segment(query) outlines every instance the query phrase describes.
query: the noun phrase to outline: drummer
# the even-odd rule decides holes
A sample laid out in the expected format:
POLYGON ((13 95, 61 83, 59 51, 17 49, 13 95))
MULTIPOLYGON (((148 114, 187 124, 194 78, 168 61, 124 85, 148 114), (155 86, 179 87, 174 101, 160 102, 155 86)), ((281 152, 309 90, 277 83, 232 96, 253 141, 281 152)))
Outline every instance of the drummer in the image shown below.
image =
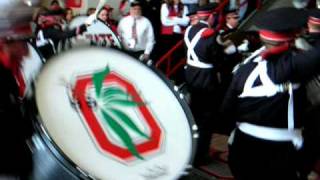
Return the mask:
POLYGON ((32 18, 32 13, 38 1, 32 1, 32 5, 25 3, 27 1, 19 0, 0 0, 0 22, 9 22, 0 24, 0 75, 2 84, 0 90, 0 142, 1 146, 0 151, 0 179, 26 179, 32 168, 32 164, 31 153, 25 142, 31 133, 28 133, 28 126, 27 121, 22 118, 22 114, 20 108, 20 102, 18 98, 18 89, 24 84, 18 83, 20 78, 22 78, 19 73, 20 71, 20 64, 24 56, 28 54, 27 44, 21 39, 26 39, 32 35, 30 25, 32 18))

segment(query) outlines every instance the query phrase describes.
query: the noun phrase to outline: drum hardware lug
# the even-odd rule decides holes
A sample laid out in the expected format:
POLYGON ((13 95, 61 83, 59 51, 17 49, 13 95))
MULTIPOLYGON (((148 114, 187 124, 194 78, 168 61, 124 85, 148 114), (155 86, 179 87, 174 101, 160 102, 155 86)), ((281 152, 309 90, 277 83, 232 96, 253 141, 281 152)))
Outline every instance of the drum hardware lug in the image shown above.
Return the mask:
POLYGON ((184 99, 184 94, 180 93, 179 95, 180 99, 184 99))
POLYGON ((193 125, 192 128, 193 131, 197 131, 198 130, 198 126, 197 125, 193 125))
POLYGON ((174 89, 177 93, 179 91, 179 87, 175 85, 174 88, 174 89))
POLYGON ((191 164, 187 164, 185 167, 184 171, 181 173, 181 176, 186 176, 190 174, 190 172, 188 172, 192 169, 192 165, 191 164))
POLYGON ((198 133, 194 133, 193 136, 193 138, 197 138, 195 139, 199 138, 199 134, 198 133))

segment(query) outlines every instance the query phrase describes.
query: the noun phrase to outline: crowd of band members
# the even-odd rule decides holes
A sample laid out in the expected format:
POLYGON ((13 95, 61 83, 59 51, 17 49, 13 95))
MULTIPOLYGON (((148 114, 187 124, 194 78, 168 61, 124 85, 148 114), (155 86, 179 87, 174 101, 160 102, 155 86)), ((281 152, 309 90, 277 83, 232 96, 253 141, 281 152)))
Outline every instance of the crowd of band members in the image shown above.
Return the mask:
MULTIPOLYGON (((140 17, 149 24, 146 31, 151 32, 148 37, 143 37, 143 41, 137 41, 137 48, 131 49, 128 43, 128 36, 132 36, 131 28, 126 28, 125 34, 118 32, 122 31, 123 27, 118 28, 118 25, 123 21, 128 21, 128 16, 138 16, 136 15, 131 15, 131 4, 136 1, 124 0, 120 2, 119 7, 112 7, 107 3, 103 8, 99 9, 97 17, 103 22, 110 27, 113 32, 119 35, 124 44, 125 49, 132 54, 140 54, 136 52, 146 51, 138 57, 150 58, 154 60, 158 59, 174 46, 178 41, 183 39, 183 34, 186 28, 190 23, 190 18, 185 15, 193 11, 198 7, 206 4, 210 2, 218 2, 220 1, 184 0, 179 0, 147 1, 141 0, 136 2, 140 3, 138 12, 132 12, 134 13, 138 13, 139 18, 133 18, 138 20, 138 24, 140 17), (114 8, 118 8, 119 12, 118 16, 115 17, 114 8)), ((70 34, 62 33, 70 31, 69 25, 73 18, 77 17, 71 8, 63 9, 61 4, 57 0, 53 0, 49 7, 40 8, 37 13, 35 13, 34 21, 36 34, 39 35, 39 30, 48 28, 49 26, 59 30, 61 30, 61 36, 57 37, 51 37, 45 33, 43 38, 41 33, 41 39, 49 39, 44 41, 53 41, 54 49, 50 51, 57 51, 58 43, 61 42, 63 48, 67 48, 71 46, 71 42, 67 39, 75 35, 72 33, 70 34), (46 15, 45 21, 46 20, 50 22, 46 24, 42 21, 39 21, 39 17, 46 15), (46 12, 54 10, 58 12, 51 14, 46 12), (56 10, 63 10, 60 13, 56 10), (50 21, 54 18, 54 22, 50 21)), ((145 29, 138 25, 136 29, 138 38, 141 38, 145 29)), ((88 16, 92 15, 97 10, 93 7, 89 7, 86 14, 88 16)), ((49 55, 43 55, 48 58, 55 53, 50 53, 46 52, 45 54, 51 54, 49 55)), ((86 29, 83 26, 82 29, 80 33, 86 29)), ((132 27, 133 22, 131 24, 132 27)))
MULTIPOLYGON (((185 53, 187 60, 185 71, 185 81, 191 96, 190 106, 199 130, 200 135, 194 165, 198 167, 207 163, 210 143, 212 133, 230 134, 232 129, 236 127, 235 121, 242 122, 251 121, 265 127, 265 125, 257 120, 265 120, 267 124, 273 126, 268 120, 274 120, 279 119, 280 124, 287 121, 287 109, 283 110, 280 105, 287 104, 289 96, 281 94, 275 98, 282 99, 281 103, 272 107, 268 106, 274 96, 258 97, 252 104, 252 97, 239 98, 246 80, 257 64, 250 59, 236 71, 236 76, 232 71, 236 65, 244 60, 243 53, 252 49, 257 51, 256 45, 263 43, 247 36, 239 40, 233 34, 243 36, 237 30, 239 15, 237 9, 229 8, 224 9, 225 24, 218 31, 214 30, 217 25, 215 19, 211 16, 212 10, 219 4, 200 1, 183 1, 175 0, 165 2, 161 5, 159 1, 150 1, 156 9, 147 7, 142 3, 131 2, 129 14, 122 10, 122 17, 118 23, 109 15, 113 8, 107 5, 98 14, 98 18, 110 25, 120 36, 128 53, 142 60, 152 58, 152 51, 156 55, 160 52, 166 52, 165 48, 159 50, 163 43, 174 44, 171 40, 184 39, 186 49, 185 53), (136 37, 132 37, 133 29, 134 23, 137 23, 136 37), (158 12, 159 16, 155 21, 153 11, 158 12), (222 115, 219 111, 222 103, 222 115), (199 7, 199 3, 207 4, 199 7), (263 106, 259 101, 264 101, 263 106)), ((290 80, 297 82, 308 81, 307 92, 310 101, 303 107, 298 104, 299 112, 303 111, 304 119, 311 119, 304 124, 305 145, 302 151, 296 151, 290 142, 284 145, 290 148, 283 150, 283 146, 269 149, 275 143, 250 137, 237 128, 233 141, 230 145, 231 154, 230 159, 231 169, 237 179, 252 179, 257 174, 262 175, 269 170, 269 175, 264 178, 274 178, 281 173, 285 177, 300 178, 295 173, 299 171, 301 177, 309 173, 318 156, 319 148, 317 141, 320 136, 318 128, 320 123, 316 120, 319 116, 318 83, 318 77, 314 77, 319 71, 319 65, 316 61, 320 56, 318 49, 320 17, 316 16, 315 21, 308 21, 308 33, 303 36, 309 45, 303 45, 304 49, 298 51, 292 47, 285 49, 277 49, 280 43, 273 43, 269 41, 263 41, 272 49, 262 54, 263 57, 286 62, 286 58, 293 63, 290 67, 287 63, 279 72, 278 64, 274 65, 277 77, 270 76, 271 80, 280 83, 290 80), (273 161, 276 155, 275 149, 281 152, 278 156, 287 156, 293 159, 297 158, 297 153, 304 153, 303 169, 297 169, 295 162, 288 166, 288 161, 279 157, 278 161, 273 161), (277 167, 263 166, 259 159, 264 162, 268 157, 271 163, 280 163, 277 167), (259 153, 250 151, 251 145, 260 146, 259 153), (293 52, 298 54, 283 57, 286 52, 293 52), (307 57, 310 61, 303 61, 302 57, 307 57), (256 173, 252 173, 252 169, 256 169, 256 173), (289 167, 285 170, 280 166, 289 167), (292 154, 287 155, 289 149, 292 154), (272 156, 265 156, 268 152, 272 156)), ((59 41, 64 41, 67 47, 69 38, 85 32, 88 25, 83 25, 75 29, 68 29, 68 25, 74 16, 71 8, 66 11, 65 17, 61 18, 62 13, 58 12, 60 5, 53 1, 49 9, 41 9, 39 15, 35 17, 37 35, 45 41, 35 42, 44 45, 49 44, 56 48, 59 41), (51 14, 47 12, 53 12, 59 14, 51 14)), ((49 58, 56 53, 52 50, 42 50, 44 57, 49 58)), ((1 70, 2 77, 8 76, 7 70, 1 70)), ((7 97, 2 97, 4 104, 12 100, 7 97)), ((88 16, 95 11, 91 7, 88 11, 88 16)), ((127 1, 123 1, 120 5, 120 10, 124 5, 127 1)), ((24 145, 16 149, 26 149, 24 145)), ((2 94, 10 94, 8 91, 2 94)), ((299 122, 296 126, 302 126, 299 122)))

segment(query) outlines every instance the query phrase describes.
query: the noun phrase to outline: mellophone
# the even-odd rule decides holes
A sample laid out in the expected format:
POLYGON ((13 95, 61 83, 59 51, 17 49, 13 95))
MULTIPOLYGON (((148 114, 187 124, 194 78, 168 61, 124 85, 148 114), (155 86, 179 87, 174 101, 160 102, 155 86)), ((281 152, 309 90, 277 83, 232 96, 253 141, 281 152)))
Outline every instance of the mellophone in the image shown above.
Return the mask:
POLYGON ((32 149, 34 156, 34 171, 31 179, 105 179, 122 180, 133 179, 137 180, 152 179, 170 180, 177 179, 185 173, 193 159, 197 137, 197 127, 194 122, 193 117, 182 95, 177 92, 169 81, 156 70, 143 64, 129 56, 111 48, 85 47, 70 50, 56 56, 44 65, 35 83, 35 108, 33 112, 34 134, 32 140, 32 149))

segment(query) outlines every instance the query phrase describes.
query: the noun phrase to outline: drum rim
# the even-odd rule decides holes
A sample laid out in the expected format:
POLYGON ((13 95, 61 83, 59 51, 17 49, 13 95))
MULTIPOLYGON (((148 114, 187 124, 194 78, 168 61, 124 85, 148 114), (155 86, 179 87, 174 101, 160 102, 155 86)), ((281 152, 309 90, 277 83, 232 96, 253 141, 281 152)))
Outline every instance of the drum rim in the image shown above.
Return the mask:
MULTIPOLYGON (((119 52, 136 60, 138 63, 146 68, 148 68, 154 73, 161 79, 174 95, 181 106, 183 110, 188 121, 189 129, 191 133, 190 138, 191 136, 191 153, 187 165, 182 172, 178 173, 179 177, 183 177, 183 172, 185 172, 189 169, 188 165, 191 166, 195 156, 197 144, 197 140, 198 138, 194 136, 198 134, 198 128, 192 128, 195 126, 197 127, 192 113, 189 106, 184 98, 180 98, 180 94, 182 94, 178 89, 176 92, 174 84, 159 70, 154 66, 149 66, 137 59, 132 57, 125 52, 119 49, 107 48, 108 51, 112 51, 119 52)), ((37 97, 35 95, 35 104, 37 112, 36 118, 36 130, 40 135, 43 139, 50 151, 59 161, 68 163, 68 168, 62 163, 66 168, 72 172, 79 172, 74 175, 82 177, 78 175, 81 174, 90 179, 95 179, 93 175, 82 169, 69 158, 51 137, 50 137, 48 129, 45 127, 37 107, 36 100, 37 97)), ((81 49, 98 49, 106 51, 106 48, 100 47, 80 47, 72 49, 68 51, 81 51, 81 49)), ((66 51, 62 54, 67 53, 66 51)), ((56 56, 57 57, 60 55, 56 56)))
POLYGON ((33 122, 33 126, 35 130, 36 134, 34 135, 38 135, 42 142, 47 148, 53 156, 60 164, 62 166, 72 173, 74 175, 77 177, 82 179, 95 180, 94 176, 93 178, 89 173, 82 169, 69 158, 54 141, 49 135, 47 130, 46 127, 41 124, 42 119, 38 119, 41 117, 36 117, 36 122, 34 119, 33 122))

